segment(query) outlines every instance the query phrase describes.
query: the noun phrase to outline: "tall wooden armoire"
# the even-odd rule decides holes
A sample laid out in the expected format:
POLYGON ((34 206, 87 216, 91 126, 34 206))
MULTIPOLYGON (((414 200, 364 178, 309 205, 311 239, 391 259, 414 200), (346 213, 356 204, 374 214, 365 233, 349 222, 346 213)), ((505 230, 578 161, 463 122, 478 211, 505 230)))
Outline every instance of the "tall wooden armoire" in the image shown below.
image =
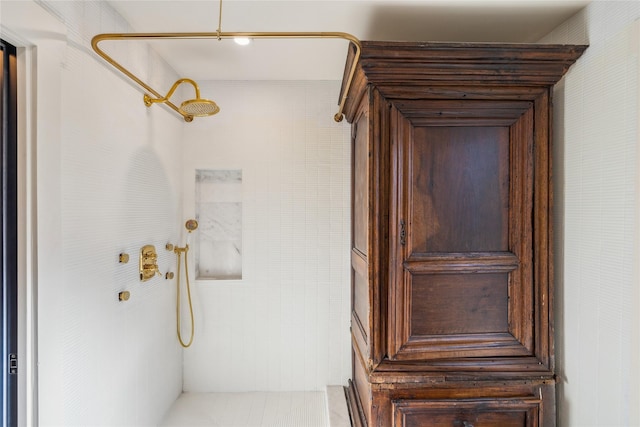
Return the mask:
MULTIPOLYGON (((354 425, 409 427, 439 426, 468 427, 555 426, 555 410, 552 242, 551 100, 553 87, 587 46, 380 42, 362 42, 361 55, 345 106, 345 116, 352 125, 353 200, 352 263, 352 319, 353 376, 348 395, 354 425)), ((351 44, 346 69, 353 63, 355 47, 351 44)))

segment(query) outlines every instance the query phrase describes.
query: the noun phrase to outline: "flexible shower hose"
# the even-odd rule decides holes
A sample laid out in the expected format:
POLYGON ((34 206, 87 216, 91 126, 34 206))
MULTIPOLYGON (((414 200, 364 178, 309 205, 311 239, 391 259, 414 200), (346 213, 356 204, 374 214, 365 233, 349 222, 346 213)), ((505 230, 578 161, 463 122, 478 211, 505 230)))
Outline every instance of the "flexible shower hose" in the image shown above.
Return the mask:
POLYGON ((194 318, 189 279, 188 270, 188 253, 189 247, 188 243, 183 250, 180 248, 176 248, 175 251, 177 255, 177 278, 176 282, 177 286, 177 302, 176 306, 177 328, 177 336, 180 343, 183 348, 187 348, 192 344, 194 336, 194 318), (180 293, 181 257, 181 253, 184 252, 185 275, 186 279, 186 285, 191 325, 191 334, 188 343, 185 344, 182 338, 181 329, 181 317, 180 313, 181 309, 180 299, 181 291, 180 293))

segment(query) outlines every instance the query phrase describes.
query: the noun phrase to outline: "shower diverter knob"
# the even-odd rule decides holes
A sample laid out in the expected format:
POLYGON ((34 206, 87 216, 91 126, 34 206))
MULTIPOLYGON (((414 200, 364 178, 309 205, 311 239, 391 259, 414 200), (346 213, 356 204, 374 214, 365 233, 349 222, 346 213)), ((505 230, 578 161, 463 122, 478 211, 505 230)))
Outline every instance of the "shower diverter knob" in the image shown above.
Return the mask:
POLYGON ((140 253, 139 265, 140 279, 142 281, 146 281, 152 279, 156 274, 162 277, 162 275, 157 264, 157 255, 154 245, 146 245, 141 248, 140 253))

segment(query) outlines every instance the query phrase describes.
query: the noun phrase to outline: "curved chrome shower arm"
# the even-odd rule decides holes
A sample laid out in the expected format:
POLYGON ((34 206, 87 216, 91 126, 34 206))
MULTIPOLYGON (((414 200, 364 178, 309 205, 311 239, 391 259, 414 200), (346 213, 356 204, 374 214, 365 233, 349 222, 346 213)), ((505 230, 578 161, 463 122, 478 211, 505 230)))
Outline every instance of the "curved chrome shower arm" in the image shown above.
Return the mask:
MULTIPOLYGON (((98 45, 104 41, 130 40, 175 39, 226 39, 238 37, 270 39, 300 39, 311 38, 322 39, 326 38, 347 40, 354 44, 356 50, 354 57, 339 104, 339 111, 333 116, 336 123, 343 120, 343 110, 361 53, 361 45, 359 39, 349 33, 339 32, 219 32, 170 33, 109 33, 99 34, 93 37, 91 43, 93 50, 110 64, 158 99, 169 97, 164 97, 101 49, 98 45)), ((190 117, 180 111, 178 107, 167 99, 164 103, 177 112, 188 122, 190 117)))

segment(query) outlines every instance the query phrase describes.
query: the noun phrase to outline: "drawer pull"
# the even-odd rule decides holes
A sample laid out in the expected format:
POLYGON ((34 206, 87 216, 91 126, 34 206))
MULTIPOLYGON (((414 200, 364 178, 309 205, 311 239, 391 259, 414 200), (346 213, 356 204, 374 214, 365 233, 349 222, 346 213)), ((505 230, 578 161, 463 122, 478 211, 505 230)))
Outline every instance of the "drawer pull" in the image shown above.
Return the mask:
POLYGON ((462 424, 463 427, 474 427, 473 424, 466 421, 463 421, 462 424))

